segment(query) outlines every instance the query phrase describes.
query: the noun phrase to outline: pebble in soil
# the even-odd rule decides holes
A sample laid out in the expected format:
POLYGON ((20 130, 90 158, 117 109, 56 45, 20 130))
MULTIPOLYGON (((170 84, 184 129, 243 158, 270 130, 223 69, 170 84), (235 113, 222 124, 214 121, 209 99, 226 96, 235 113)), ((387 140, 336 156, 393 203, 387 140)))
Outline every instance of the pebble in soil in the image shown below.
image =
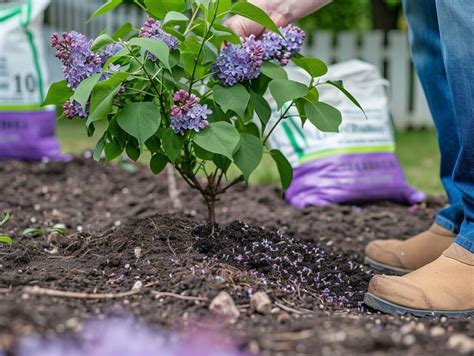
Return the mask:
MULTIPOLYGON (((195 247, 213 261, 224 262, 248 270, 256 276, 263 285, 279 289, 287 293, 300 293, 311 292, 320 296, 324 302, 337 309, 348 308, 364 310, 362 300, 372 274, 372 272, 359 263, 355 262, 345 253, 337 253, 314 242, 299 240, 288 236, 278 231, 270 231, 262 228, 250 226, 238 220, 228 225, 220 227, 216 226, 202 225, 194 229, 193 233, 196 241, 195 247)), ((248 293, 252 294, 253 290, 249 289, 248 293)))

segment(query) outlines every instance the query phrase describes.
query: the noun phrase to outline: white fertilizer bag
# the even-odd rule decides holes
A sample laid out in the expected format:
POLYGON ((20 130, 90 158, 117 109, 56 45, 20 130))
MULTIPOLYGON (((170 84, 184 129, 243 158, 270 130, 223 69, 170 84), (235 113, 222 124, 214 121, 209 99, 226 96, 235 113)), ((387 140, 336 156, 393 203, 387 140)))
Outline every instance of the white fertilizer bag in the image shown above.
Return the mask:
POLYGON ((29 160, 54 159, 63 159, 59 151, 59 145, 55 137, 55 130, 56 114, 54 109, 44 109, 40 107, 45 98, 47 83, 46 65, 41 32, 43 21, 43 14, 51 0, 25 0, 4 2, 0 3, 0 159, 25 159, 29 160))
MULTIPOLYGON (((285 195, 287 200, 296 207, 301 208, 310 205, 322 206, 328 204, 350 202, 362 202, 380 200, 389 200, 411 204, 424 200, 425 195, 408 186, 402 170, 395 154, 395 142, 390 118, 387 91, 388 82, 383 79, 375 66, 358 60, 353 60, 331 66, 327 75, 323 80, 342 80, 346 89, 356 98, 364 109, 366 116, 336 88, 330 85, 318 86, 321 101, 329 104, 341 111, 343 120, 339 133, 323 133, 308 122, 303 128, 296 108, 290 109, 290 117, 282 122, 271 137, 269 143, 274 148, 280 149, 292 164, 294 176, 294 180, 285 195)), ((289 70, 290 79, 308 83, 309 78, 304 70, 294 67, 289 70)), ((275 122, 279 117, 274 104, 274 116, 271 120, 275 122)))

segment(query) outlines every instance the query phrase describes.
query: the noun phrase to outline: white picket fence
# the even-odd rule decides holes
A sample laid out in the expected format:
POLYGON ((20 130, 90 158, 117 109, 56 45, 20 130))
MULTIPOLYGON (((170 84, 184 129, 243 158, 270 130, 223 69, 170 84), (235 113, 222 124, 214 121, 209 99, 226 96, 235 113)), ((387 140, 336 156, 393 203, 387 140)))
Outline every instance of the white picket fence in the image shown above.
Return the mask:
MULTIPOLYGON (((386 34, 379 31, 367 32, 361 38, 355 32, 345 32, 334 35, 328 32, 319 31, 310 35, 310 42, 304 49, 302 53, 319 58, 329 63, 333 63, 357 58, 376 65, 391 83, 390 94, 394 123, 397 128, 403 130, 409 128, 432 127, 431 117, 424 94, 412 64, 407 38, 407 33, 402 31, 393 31, 386 34)), ((138 27, 146 20, 145 16, 136 6, 121 6, 113 12, 88 22, 89 15, 101 4, 101 0, 53 0, 46 14, 47 31, 64 31, 75 30, 90 36, 94 36, 104 29, 111 32, 125 22, 129 22, 138 27)), ((52 79, 60 80, 60 69, 55 61, 49 61, 51 66, 52 79)))

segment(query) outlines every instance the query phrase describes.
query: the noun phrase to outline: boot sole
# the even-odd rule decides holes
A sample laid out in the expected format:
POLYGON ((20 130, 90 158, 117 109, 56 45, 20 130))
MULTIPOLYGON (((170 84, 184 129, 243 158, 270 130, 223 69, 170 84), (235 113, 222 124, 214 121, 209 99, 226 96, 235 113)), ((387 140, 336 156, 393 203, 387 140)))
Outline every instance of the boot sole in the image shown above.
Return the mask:
POLYGON ((364 303, 369 306, 377 310, 381 311, 385 313, 395 313, 403 315, 407 314, 411 314, 418 317, 427 317, 425 316, 439 317, 444 316, 452 318, 465 318, 469 317, 474 316, 474 310, 452 311, 427 310, 421 309, 415 309, 402 306, 388 301, 366 292, 364 299, 364 303))
POLYGON ((374 260, 366 256, 364 259, 365 264, 369 265, 372 269, 383 274, 390 275, 394 275, 401 276, 406 274, 412 272, 412 270, 409 270, 392 266, 381 263, 374 260))

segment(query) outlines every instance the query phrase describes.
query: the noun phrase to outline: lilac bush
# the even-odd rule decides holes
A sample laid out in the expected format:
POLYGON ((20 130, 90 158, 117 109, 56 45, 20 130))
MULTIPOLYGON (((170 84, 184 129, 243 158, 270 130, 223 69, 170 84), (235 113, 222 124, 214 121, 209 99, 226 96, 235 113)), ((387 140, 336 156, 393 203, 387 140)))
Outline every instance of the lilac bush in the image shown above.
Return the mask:
MULTIPOLYGON (((66 119, 78 118, 84 120, 88 136, 99 135, 93 157, 99 160, 104 152, 107 163, 125 154, 136 162, 145 150, 149 152, 151 171, 157 175, 170 163, 191 188, 198 190, 206 202, 211 224, 215 221, 215 203, 219 195, 223 194, 232 186, 248 179, 266 153, 274 160, 280 173, 282 189, 287 189, 292 179, 291 166, 281 152, 267 148, 267 141, 277 125, 287 119, 291 108, 297 109, 303 121, 336 132, 341 122, 341 114, 334 108, 319 101, 318 86, 325 83, 318 78, 327 73, 327 67, 321 60, 302 56, 300 52, 305 36, 302 30, 292 25, 279 29, 266 13, 251 3, 215 0, 190 2, 182 0, 169 1, 165 7, 159 2, 148 0, 133 0, 150 18, 136 30, 129 24, 125 24, 111 34, 103 33, 92 41, 76 32, 51 35, 51 45, 56 51, 56 57, 62 62, 65 80, 53 84, 44 103, 62 106, 66 119), (240 38, 221 24, 226 16, 231 14, 244 16, 265 26, 269 30, 261 37, 240 38), (290 61, 305 70, 311 79, 308 85, 290 80, 284 68, 290 61), (234 166, 242 173, 238 178, 227 180, 230 166, 234 166), (268 101, 268 92, 274 98, 278 112, 274 114, 268 101), (97 134, 96 126, 99 121, 105 122, 105 130, 97 134), (278 115, 278 119, 270 121, 271 115, 278 115)), ((93 14, 92 19, 114 9, 125 0, 110 0, 93 14)), ((338 82, 326 82, 339 88, 354 102, 358 104, 338 82)))

